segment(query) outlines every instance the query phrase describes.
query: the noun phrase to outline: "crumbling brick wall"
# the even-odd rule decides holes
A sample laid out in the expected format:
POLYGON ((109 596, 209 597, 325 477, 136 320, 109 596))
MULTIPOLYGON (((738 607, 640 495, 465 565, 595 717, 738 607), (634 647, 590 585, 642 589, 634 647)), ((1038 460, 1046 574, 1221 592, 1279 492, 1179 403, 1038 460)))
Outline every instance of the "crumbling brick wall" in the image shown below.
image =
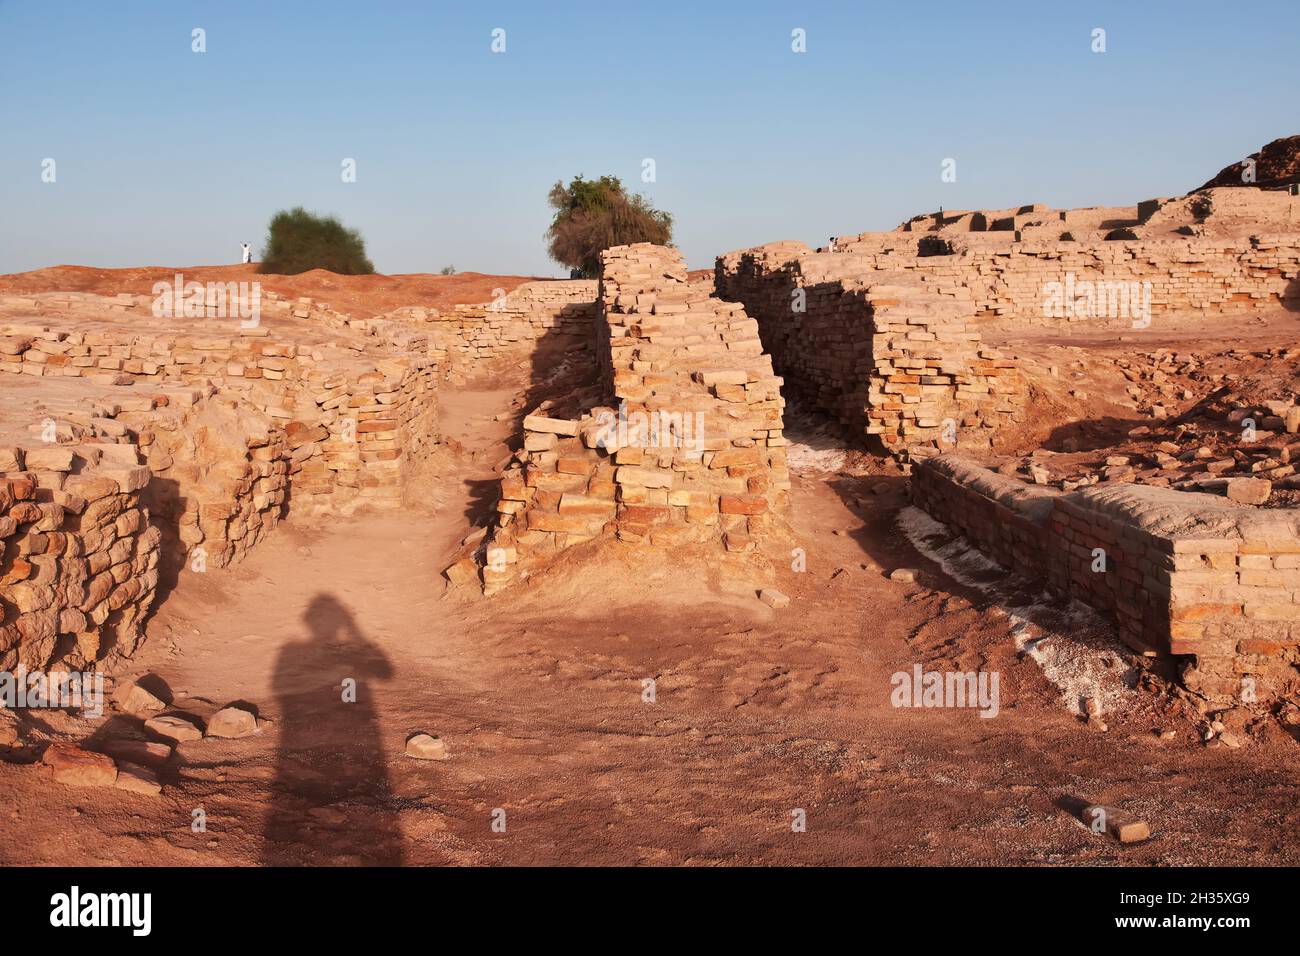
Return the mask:
MULTIPOLYGON (((0 370, 33 376, 84 377, 97 384, 157 383, 161 388, 183 384, 214 389, 269 417, 285 434, 290 448, 294 506, 316 512, 349 510, 361 504, 386 507, 401 505, 406 460, 427 456, 438 441, 436 393, 439 364, 423 340, 402 339, 405 353, 390 342, 306 343, 294 340, 287 330, 273 337, 267 324, 242 330, 234 319, 188 333, 145 317, 150 299, 141 296, 95 297, 82 295, 71 299, 88 316, 86 328, 55 308, 66 296, 16 297, 35 302, 40 320, 0 322, 0 370), (128 328, 92 321, 106 311, 136 311, 142 317, 128 328)), ((280 310, 315 322, 322 314, 317 307, 271 299, 280 310)), ((373 339, 375 329, 363 329, 373 339)))
MULTIPOLYGON (((972 239, 954 240, 952 256, 921 256, 904 266, 929 276, 945 295, 961 290, 973 297, 976 317, 986 322, 1052 326, 1081 323, 1093 327, 1127 327, 1166 315, 1229 312, 1277 306, 1300 297, 1300 236, 1288 235, 1232 239, 1126 240, 1090 243, 1066 242, 1015 242, 1003 248, 985 248, 972 239), (1119 283, 1140 289, 1149 282, 1149 317, 1145 297, 1140 308, 1110 303, 1119 292, 1097 289, 1097 283, 1119 283), (1075 308, 1056 308, 1052 282, 1074 292, 1075 308), (1097 296, 1090 305, 1087 295, 1097 296)), ((899 268, 899 257, 887 257, 887 268, 899 268)))
POLYGON ((157 584, 159 532, 151 526, 139 495, 150 477, 149 469, 137 463, 136 447, 128 444, 15 447, 0 448, 0 670, 10 671, 20 664, 37 671, 58 660, 80 668, 112 652, 131 653, 141 636, 141 623, 152 602, 157 584))
POLYGON ((745 281, 750 261, 769 271, 784 262, 804 260, 839 278, 855 277, 865 282, 874 272, 908 273, 922 278, 930 290, 971 305, 971 319, 980 328, 1014 328, 1028 325, 1057 327, 1075 325, 1099 328, 1141 327, 1164 316, 1233 313, 1300 303, 1300 234, 1263 234, 1240 238, 1139 239, 1089 242, 1022 240, 1012 232, 973 232, 938 237, 920 233, 876 233, 837 242, 837 252, 821 262, 803 243, 781 242, 728 254, 719 259, 719 287, 745 281), (1136 302, 1128 298, 1134 289, 1140 297, 1136 302))
POLYGON ((428 331, 430 353, 453 384, 463 382, 485 363, 502 358, 525 359, 531 356, 541 343, 566 339, 587 342, 592 337, 597 308, 598 283, 594 280, 561 280, 524 283, 507 294, 503 292, 491 302, 471 305, 457 305, 449 312, 420 306, 404 307, 373 319, 407 325, 428 331))
POLYGON ((1065 493, 1003 477, 958 456, 940 455, 919 463, 912 472, 912 499, 934 517, 960 530, 973 544, 1006 567, 1111 615, 1122 639, 1140 653, 1185 656, 1184 683, 1214 705, 1263 702, 1300 693, 1300 514, 1293 509, 1256 509, 1213 496, 1142 485, 1116 484, 1065 493))
POLYGON ((285 433, 266 416, 228 398, 202 397, 201 393, 172 392, 167 402, 146 412, 123 415, 119 419, 134 430, 152 477, 142 492, 142 500, 161 535, 170 561, 199 569, 226 567, 239 561, 278 524, 286 509, 291 461, 285 433))
POLYGON ((974 305, 968 295, 940 295, 931 284, 903 272, 869 272, 859 276, 852 257, 812 253, 799 243, 781 243, 720 257, 715 280, 721 296, 741 302, 758 320, 764 342, 789 389, 808 404, 831 415, 855 433, 876 438, 886 451, 904 456, 917 447, 989 448, 995 428, 1022 418, 1026 389, 1014 360, 984 345, 970 320, 974 305))
MULTIPOLYGON (((0 509, 0 609, 0 655, 35 666, 60 661, 86 665, 111 653, 132 653, 162 573, 168 586, 182 570, 210 570, 236 563, 280 521, 289 506, 307 512, 346 512, 360 505, 399 507, 410 467, 437 445, 437 363, 422 337, 383 328, 357 331, 340 318, 326 331, 285 318, 283 326, 240 328, 235 318, 174 320, 149 315, 147 297, 69 294, 0 301, 0 372, 43 381, 31 420, 11 413, 2 424, 36 438, 36 444, 0 441, 0 471, 7 498, 0 509), (135 312, 128 325, 115 316, 135 312)), ((281 303, 271 311, 314 322, 326 314, 304 304, 281 303)))
MULTIPOLYGON (((488 592, 505 585, 523 569, 556 551, 607 533, 625 542, 662 546, 715 540, 729 551, 750 551, 772 528, 789 497, 780 385, 762 348, 757 326, 740 305, 712 298, 708 284, 692 284, 677 250, 644 243, 607 250, 603 255, 596 354, 604 392, 563 418, 545 405, 524 420, 524 446, 502 480, 497 522, 483 553, 482 577, 488 592)), ((472 576, 472 561, 448 570, 453 581, 472 576)))

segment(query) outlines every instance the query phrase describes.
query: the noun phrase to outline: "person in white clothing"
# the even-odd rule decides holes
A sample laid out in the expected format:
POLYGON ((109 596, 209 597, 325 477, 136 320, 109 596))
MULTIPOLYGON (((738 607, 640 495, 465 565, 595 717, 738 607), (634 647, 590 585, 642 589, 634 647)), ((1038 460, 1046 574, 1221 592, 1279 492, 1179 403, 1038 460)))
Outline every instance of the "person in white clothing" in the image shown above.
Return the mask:
POLYGON ((247 264, 252 262, 252 257, 251 246, 246 242, 241 242, 242 254, 242 263, 247 264))

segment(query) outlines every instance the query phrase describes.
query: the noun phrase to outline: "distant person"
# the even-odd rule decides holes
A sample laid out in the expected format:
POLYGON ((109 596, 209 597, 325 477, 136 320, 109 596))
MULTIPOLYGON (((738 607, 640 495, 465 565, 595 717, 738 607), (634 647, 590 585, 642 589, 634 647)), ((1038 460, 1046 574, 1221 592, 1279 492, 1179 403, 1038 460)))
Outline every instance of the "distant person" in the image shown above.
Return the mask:
POLYGON ((252 263, 252 253, 250 244, 246 242, 241 242, 242 256, 242 263, 247 264, 252 263))
POLYGON ((833 236, 829 238, 827 251, 833 253, 837 250, 835 249, 837 237, 833 236))

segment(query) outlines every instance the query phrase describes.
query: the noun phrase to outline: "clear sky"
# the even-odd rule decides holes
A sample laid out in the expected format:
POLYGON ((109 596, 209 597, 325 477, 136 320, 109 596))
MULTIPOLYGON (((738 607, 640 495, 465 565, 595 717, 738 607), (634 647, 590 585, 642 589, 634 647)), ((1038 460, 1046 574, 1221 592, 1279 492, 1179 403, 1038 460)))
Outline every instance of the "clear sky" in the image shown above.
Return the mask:
POLYGON ((1185 192, 1275 137, 1300 132, 1300 21, 1294 0, 1069 2, 675 2, 456 2, 233 0, 219 3, 0 1, 0 273, 57 264, 181 266, 236 261, 244 238, 260 248, 271 213, 294 204, 335 215, 364 234, 371 257, 383 273, 456 269, 559 276, 545 252, 546 192, 557 179, 614 174, 675 216, 675 240, 695 268, 722 252, 783 238, 823 244, 828 236, 891 228, 912 215, 937 208, 1118 204, 1185 192), (943 159, 956 159, 957 182, 940 182, 943 159), (493 29, 505 29, 506 52, 491 52, 493 29), (806 53, 791 51, 794 29, 806 30, 806 53), (206 31, 206 53, 192 52, 193 29, 206 31), (1096 27, 1106 30, 1106 53, 1091 51, 1096 27), (642 183, 643 159, 655 160, 656 182, 642 183), (345 158, 356 160, 356 182, 341 181, 345 158), (56 182, 41 182, 46 158, 55 159, 56 182))

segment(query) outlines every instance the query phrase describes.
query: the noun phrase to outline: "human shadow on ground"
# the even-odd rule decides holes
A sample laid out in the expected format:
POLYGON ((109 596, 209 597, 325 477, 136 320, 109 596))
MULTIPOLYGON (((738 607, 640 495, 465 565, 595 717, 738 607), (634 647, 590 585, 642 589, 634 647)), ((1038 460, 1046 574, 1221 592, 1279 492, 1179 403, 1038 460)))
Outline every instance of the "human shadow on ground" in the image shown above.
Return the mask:
POLYGON ((403 863, 402 837, 388 770, 376 699, 377 684, 395 676, 387 655, 364 635, 347 606, 329 594, 316 594, 304 612, 305 639, 287 642, 279 651, 273 681, 277 710, 279 743, 272 799, 265 825, 262 864, 271 866, 332 864, 390 866, 403 863))

